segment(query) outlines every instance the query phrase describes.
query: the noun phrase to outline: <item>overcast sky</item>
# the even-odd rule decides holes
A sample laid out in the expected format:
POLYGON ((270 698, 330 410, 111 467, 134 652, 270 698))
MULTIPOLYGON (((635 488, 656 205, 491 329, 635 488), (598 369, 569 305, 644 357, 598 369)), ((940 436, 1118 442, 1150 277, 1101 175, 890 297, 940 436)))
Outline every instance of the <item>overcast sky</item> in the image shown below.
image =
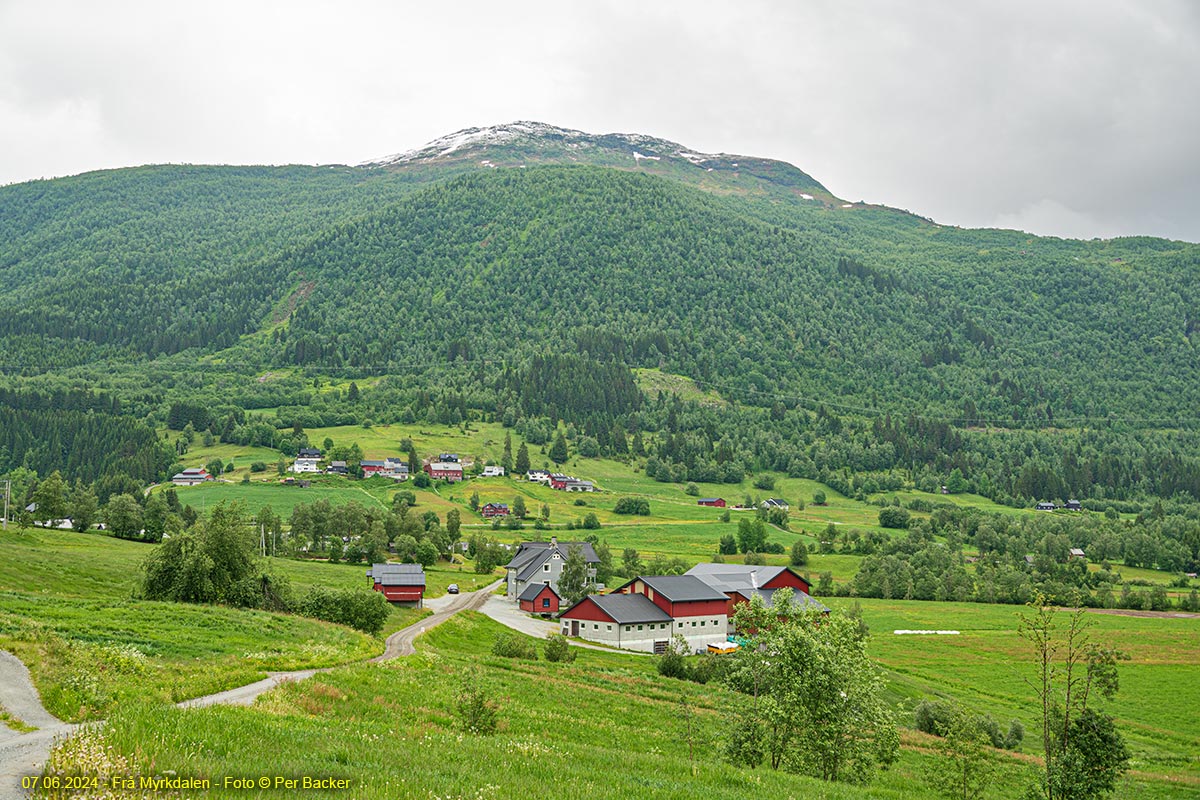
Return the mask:
POLYGON ((1014 227, 1042 234, 1082 237, 1146 234, 1200 241, 1200 3, 1189 0, 1004 0, 1000 2, 704 1, 670 2, 362 2, 164 2, 0 0, 0 184, 144 163, 356 163, 410 148, 464 127, 535 120, 596 133, 637 132, 669 139, 696 150, 771 157, 792 162, 843 198, 896 205, 953 225, 1014 227))

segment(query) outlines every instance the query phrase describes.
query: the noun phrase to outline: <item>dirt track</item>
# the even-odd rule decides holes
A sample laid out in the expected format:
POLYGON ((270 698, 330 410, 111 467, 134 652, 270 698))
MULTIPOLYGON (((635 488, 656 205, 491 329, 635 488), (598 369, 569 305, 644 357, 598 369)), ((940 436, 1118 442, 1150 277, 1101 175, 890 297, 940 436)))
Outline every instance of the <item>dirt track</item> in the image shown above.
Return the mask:
MULTIPOLYGON (((20 733, 0 724, 0 800, 23 800, 26 795, 20 787, 21 777, 40 773, 56 739, 70 733, 75 727, 55 718, 46 711, 23 663, 10 653, 0 650, 0 707, 26 724, 36 727, 36 731, 20 733)), ((480 610, 499 581, 482 589, 452 598, 432 615, 393 634, 387 639, 385 653, 369 661, 376 663, 415 653, 413 643, 417 636, 463 610, 480 610)), ((179 708, 192 708, 216 705, 250 705, 260 695, 285 682, 302 680, 328 669, 270 673, 267 678, 241 687, 179 703, 179 708)))

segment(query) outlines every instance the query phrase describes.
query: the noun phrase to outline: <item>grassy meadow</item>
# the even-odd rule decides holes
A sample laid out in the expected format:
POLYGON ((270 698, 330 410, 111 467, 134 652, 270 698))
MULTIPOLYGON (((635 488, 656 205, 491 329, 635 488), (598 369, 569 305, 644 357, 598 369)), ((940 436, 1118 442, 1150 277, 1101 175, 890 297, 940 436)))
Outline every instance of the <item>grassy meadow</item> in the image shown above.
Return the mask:
MULTIPOLYGON (((613 652, 582 650, 573 664, 515 661, 490 655, 490 643, 504 628, 479 614, 466 613, 422 635, 416 656, 380 665, 352 665, 268 692, 254 706, 193 709, 132 705, 115 713, 101 739, 127 760, 128 771, 172 769, 181 776, 330 775, 349 780, 349 789, 336 795, 360 798, 500 798, 554 794, 564 787, 593 798, 677 798, 814 797, 836 800, 927 798, 937 796, 926 779, 927 770, 942 768, 931 737, 905 729, 899 760, 867 786, 831 784, 762 767, 754 771, 731 767, 720 755, 731 721, 746 698, 714 685, 704 686, 657 676, 651 659, 613 652), (498 707, 499 731, 488 737, 461 731, 455 697, 464 682, 480 687, 498 707)), ((886 642, 885 624, 925 620, 923 613, 904 604, 864 608, 866 618, 877 629, 870 646, 888 670, 902 721, 916 693, 942 692, 937 675, 954 680, 957 658, 904 656, 886 642), (921 660, 920 687, 900 669, 921 660)), ((1139 761, 1117 793, 1153 799, 1191 796, 1197 784, 1187 764, 1146 759, 1137 743, 1139 761)), ((1000 771, 989 787, 988 797, 1019 799, 1033 767, 1036 742, 1029 739, 1018 753, 994 752, 1000 771)), ((1018 689, 994 677, 971 673, 979 691, 971 695, 954 684, 954 695, 976 710, 1001 715, 1000 698, 1022 707, 1018 689)), ((1024 658, 1006 637, 998 616, 979 624, 979 638, 965 639, 971 651, 1011 650, 1018 667, 1024 658)), ((236 791, 215 787, 210 796, 308 796, 293 790, 236 791)), ((1193 725, 1173 717, 1176 754, 1196 738, 1193 725)), ((947 611, 956 622, 970 622, 974 608, 960 605, 947 611)), ((1127 731, 1135 704, 1117 710, 1127 731)), ((921 645, 942 646, 945 642, 922 640, 921 645)))
MULTIPOLYGON (((328 666, 361 660, 382 652, 382 640, 349 629, 303 617, 239 609, 136 600, 140 566, 154 545, 126 541, 95 533, 11 528, 0 539, 0 647, 12 651, 29 666, 47 707, 56 715, 72 721, 101 718, 133 698, 176 701, 227 689, 260 679, 266 672, 328 666)), ((315 586, 344 589, 369 587, 364 566, 271 559, 272 568, 288 578, 297 593, 315 586)), ((493 579, 456 566, 442 565, 427 571, 429 597, 441 596, 451 582, 465 589, 480 588, 493 579)), ((421 618, 429 612, 410 608, 393 608, 385 625, 385 635, 421 618)))

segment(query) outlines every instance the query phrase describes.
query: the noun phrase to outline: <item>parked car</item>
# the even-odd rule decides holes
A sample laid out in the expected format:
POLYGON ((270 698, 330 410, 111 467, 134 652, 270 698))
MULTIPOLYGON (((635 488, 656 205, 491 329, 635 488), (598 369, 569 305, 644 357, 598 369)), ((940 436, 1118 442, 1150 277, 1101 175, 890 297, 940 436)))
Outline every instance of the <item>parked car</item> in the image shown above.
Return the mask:
POLYGON ((447 588, 447 593, 452 594, 458 594, 460 590, 457 584, 450 584, 447 588))

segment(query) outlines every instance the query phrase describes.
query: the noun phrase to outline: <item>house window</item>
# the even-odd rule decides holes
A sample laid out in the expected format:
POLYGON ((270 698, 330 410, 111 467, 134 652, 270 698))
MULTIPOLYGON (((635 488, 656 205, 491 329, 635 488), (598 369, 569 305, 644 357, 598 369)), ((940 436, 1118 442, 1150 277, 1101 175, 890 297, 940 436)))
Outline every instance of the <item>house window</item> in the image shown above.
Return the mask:
POLYGON ((631 626, 628 625, 624 627, 626 632, 630 632, 631 630, 631 626))
POLYGON ((605 626, 607 631, 611 631, 612 629, 612 625, 610 624, 605 626))
POLYGON ((637 627, 639 631, 643 630, 643 625, 640 625, 640 623, 637 627))
POLYGON ((596 623, 593 624, 593 629, 596 630, 598 630, 599 629, 599 625, 596 623))
POLYGON ((692 627, 696 627, 697 622, 693 620, 692 622, 691 620, 691 625, 692 627))
POLYGON ((545 572, 549 572, 551 568, 549 563, 547 563, 543 565, 543 569, 545 572))
POLYGON ((549 608, 551 604, 549 598, 543 598, 542 601, 542 607, 545 608, 549 608))
POLYGON ((700 624, 700 627, 704 627, 705 625, 705 621, 703 620, 701 620, 699 624, 700 624))

